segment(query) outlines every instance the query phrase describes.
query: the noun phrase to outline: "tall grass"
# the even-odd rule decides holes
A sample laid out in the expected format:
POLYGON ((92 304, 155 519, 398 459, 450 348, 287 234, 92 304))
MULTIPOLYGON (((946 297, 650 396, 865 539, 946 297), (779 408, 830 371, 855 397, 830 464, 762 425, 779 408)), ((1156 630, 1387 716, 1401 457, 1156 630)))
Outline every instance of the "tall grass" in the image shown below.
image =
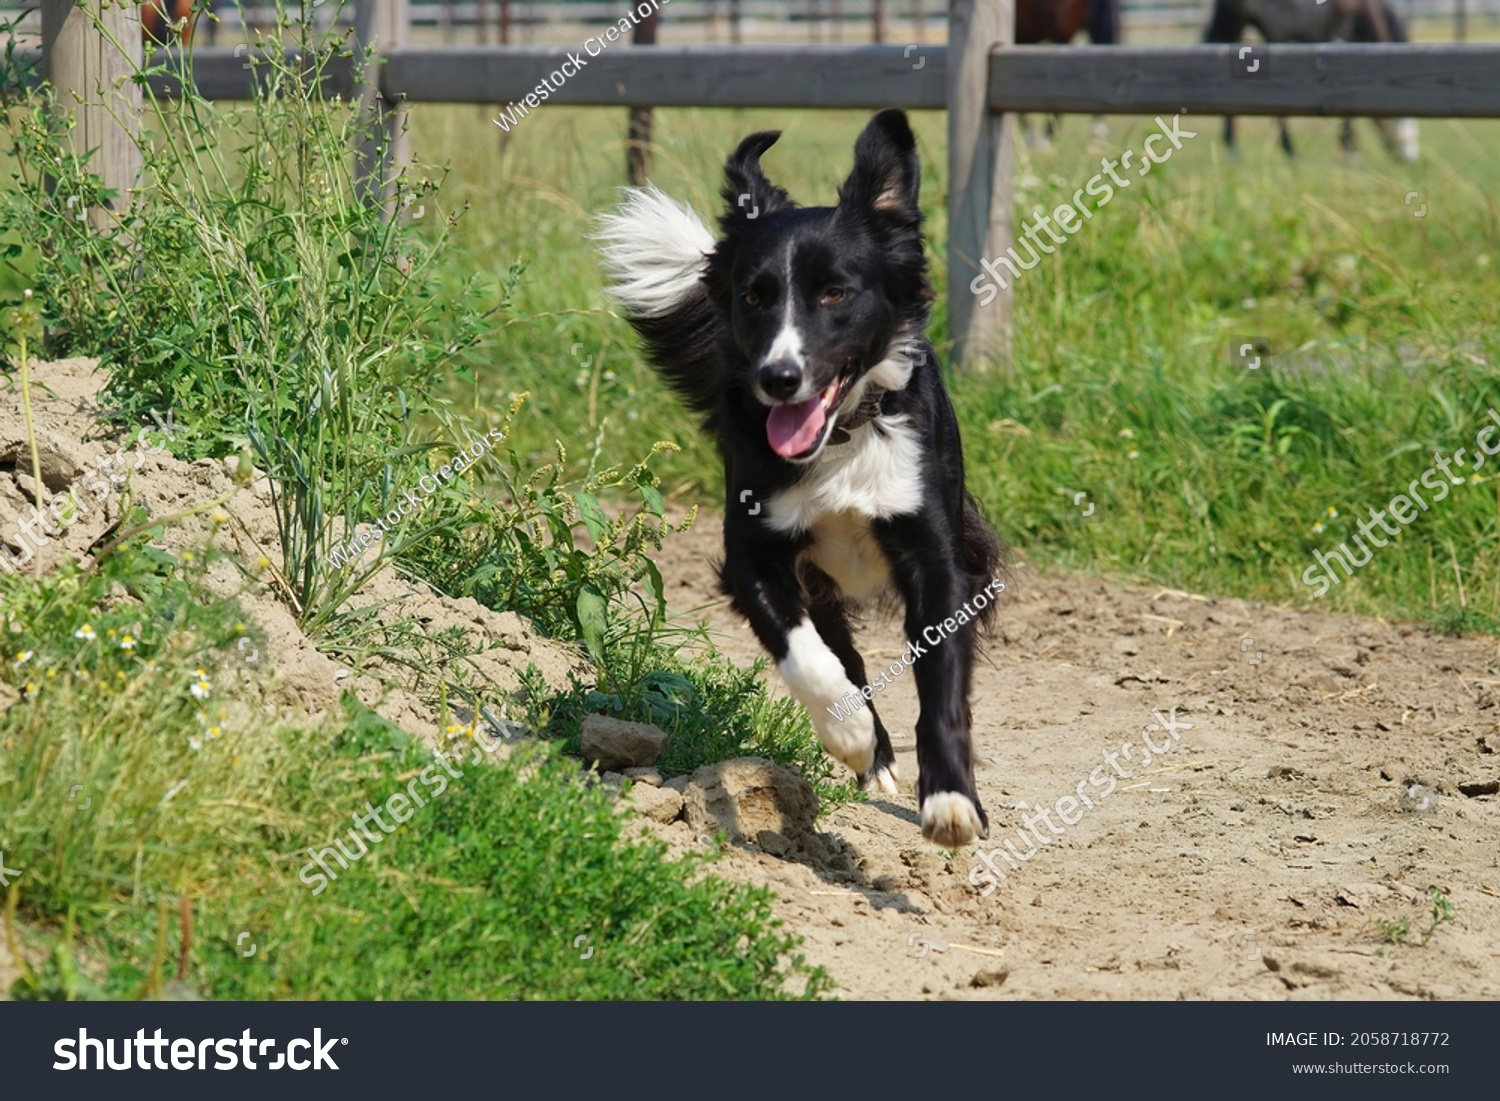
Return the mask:
MULTIPOLYGON (((1422 160, 1411 167, 1390 161, 1366 120, 1355 122, 1366 149, 1357 165, 1339 158, 1334 121, 1292 120, 1301 156, 1288 163, 1267 120, 1242 120, 1240 157, 1225 155, 1216 118, 1186 116, 1183 128, 1198 131, 1170 161, 1122 191, 1075 235, 1017 282, 1013 372, 949 374, 964 434, 970 481, 995 524, 1024 556, 1062 568, 1092 570, 1198 590, 1296 602, 1314 599, 1300 578, 1315 550, 1335 545, 1431 464, 1433 452, 1468 446, 1500 392, 1500 122, 1424 121, 1422 160), (1267 350, 1255 371, 1230 361, 1230 342, 1257 337, 1267 350), (1073 498, 1082 491, 1096 504, 1087 521, 1073 498)), ((502 149, 476 109, 427 106, 412 114, 424 150, 453 157, 455 193, 474 208, 455 247, 481 269, 487 257, 546 267, 549 276, 518 289, 517 306, 538 320, 504 327, 496 336, 506 368, 455 394, 486 409, 520 388, 533 395, 513 442, 537 450, 580 420, 604 437, 606 453, 630 454, 648 440, 671 439, 683 449, 660 464, 668 501, 721 505, 719 462, 703 435, 642 362, 623 322, 606 307, 596 260, 582 235, 593 215, 616 201, 624 128, 616 112, 546 107, 502 149)), ((1482 626, 1500 585, 1494 470, 1487 467, 1319 603, 1342 609, 1482 626)), ((706 215, 716 213, 721 162, 740 136, 759 128, 785 131, 764 161, 768 174, 808 205, 832 203, 863 113, 658 110, 654 179, 706 215)), ((1100 169, 1100 158, 1139 148, 1152 122, 1116 118, 1107 141, 1091 143, 1084 123, 1068 119, 1052 151, 1021 151, 1016 213, 1056 207, 1100 169)), ((946 161, 941 115, 915 112, 937 307, 931 333, 945 350, 946 161)))
POLYGON ((335 878, 318 885, 307 852, 348 836, 354 815, 406 789, 434 756, 350 698, 342 721, 297 728, 273 725, 255 696, 260 687, 228 667, 240 611, 202 590, 200 569, 130 542, 91 571, 69 566, 42 581, 0 576, 0 820, 7 867, 19 871, 0 900, 5 935, 21 973, 14 997, 160 997, 172 982, 216 998, 778 998, 790 991, 813 997, 828 989, 825 976, 806 967, 770 918, 770 896, 700 875, 705 861, 667 862, 660 845, 625 840, 615 806, 543 743, 491 762, 461 732, 457 776, 348 868, 327 857, 335 878), (598 948, 585 963, 572 945, 583 934, 598 948), (149 608, 120 594, 149 595, 149 608), (257 950, 245 957, 240 934, 257 950))
MULTIPOLYGON (((381 541, 378 557, 353 570, 330 570, 324 562, 331 547, 359 524, 386 513, 426 469, 443 408, 430 397, 430 381, 476 345, 503 299, 506 284, 465 285, 450 297, 438 296, 434 272, 459 216, 425 216, 443 180, 405 171, 373 183, 390 189, 396 219, 362 197, 351 151, 367 139, 385 142, 383 122, 356 102, 325 102, 319 87, 331 62, 350 53, 342 41, 316 29, 309 15, 278 7, 271 40, 293 42, 303 63, 272 52, 254 62, 255 100, 248 108, 221 108, 189 88, 178 103, 147 97, 147 124, 135 140, 144 164, 142 183, 131 203, 115 202, 117 226, 102 234, 51 200, 41 181, 56 179, 55 194, 78 195, 90 206, 107 204, 99 177, 67 145, 69 121, 48 88, 8 112, 21 177, 0 208, 0 233, 35 250, 11 249, 30 271, 52 324, 50 351, 98 353, 111 377, 104 396, 129 417, 150 408, 171 408, 194 426, 192 455, 248 450, 270 476, 282 551, 279 576, 304 628, 318 633, 367 576, 444 520, 442 515, 381 541)), ((460 447, 483 432, 446 422, 460 447)), ((192 64, 189 49, 166 72, 182 79, 192 64)))

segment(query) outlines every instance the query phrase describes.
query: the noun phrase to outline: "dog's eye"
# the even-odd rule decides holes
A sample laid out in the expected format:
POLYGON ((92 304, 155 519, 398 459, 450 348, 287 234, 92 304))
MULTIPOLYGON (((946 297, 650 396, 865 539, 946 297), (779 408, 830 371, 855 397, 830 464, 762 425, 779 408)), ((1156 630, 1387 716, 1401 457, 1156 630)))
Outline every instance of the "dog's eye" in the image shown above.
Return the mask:
POLYGON ((758 308, 761 304, 762 300, 760 296, 753 292, 746 292, 742 297, 743 303, 750 308, 758 308))
POLYGON ((821 304, 826 305, 836 304, 844 300, 847 292, 843 288, 837 287, 827 288, 823 294, 821 300, 821 304))

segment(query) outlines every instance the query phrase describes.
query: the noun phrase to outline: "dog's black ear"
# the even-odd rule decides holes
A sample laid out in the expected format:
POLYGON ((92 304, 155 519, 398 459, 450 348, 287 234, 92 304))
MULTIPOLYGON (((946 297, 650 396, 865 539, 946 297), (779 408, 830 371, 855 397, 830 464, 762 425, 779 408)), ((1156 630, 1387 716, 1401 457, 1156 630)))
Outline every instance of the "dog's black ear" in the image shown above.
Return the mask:
POLYGON ((786 191, 770 182, 763 173, 758 159, 781 137, 780 131, 763 131, 747 136, 730 156, 725 165, 725 186, 721 194, 731 210, 720 222, 726 231, 768 213, 795 207, 786 191))
POLYGON ((880 216, 912 217, 917 215, 920 184, 920 165, 914 137, 904 111, 894 110, 881 111, 872 119, 855 143, 855 166, 839 193, 840 205, 880 216))

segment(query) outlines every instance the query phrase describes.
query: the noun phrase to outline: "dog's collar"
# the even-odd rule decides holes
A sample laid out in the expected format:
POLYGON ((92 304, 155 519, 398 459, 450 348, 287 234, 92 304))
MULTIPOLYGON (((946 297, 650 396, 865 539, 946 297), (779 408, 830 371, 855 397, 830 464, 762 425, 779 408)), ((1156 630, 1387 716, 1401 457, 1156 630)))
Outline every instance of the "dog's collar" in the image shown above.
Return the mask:
POLYGON ((827 442, 827 446, 833 446, 849 442, 852 430, 861 427, 881 415, 881 402, 887 391, 881 388, 872 386, 852 412, 847 417, 841 416, 827 442))

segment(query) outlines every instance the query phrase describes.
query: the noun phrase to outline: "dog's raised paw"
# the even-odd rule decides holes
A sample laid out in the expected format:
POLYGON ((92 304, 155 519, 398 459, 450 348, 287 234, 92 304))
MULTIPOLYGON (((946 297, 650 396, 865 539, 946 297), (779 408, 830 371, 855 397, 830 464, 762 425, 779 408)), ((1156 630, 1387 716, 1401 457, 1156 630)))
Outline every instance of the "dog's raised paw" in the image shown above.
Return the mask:
POLYGON ((861 786, 865 791, 879 792, 893 796, 899 794, 899 773, 895 762, 861 775, 861 786))
POLYGON ((987 832, 975 805, 967 796, 953 792, 938 792, 923 801, 921 815, 922 834, 925 839, 943 848, 956 848, 972 843, 987 832))

